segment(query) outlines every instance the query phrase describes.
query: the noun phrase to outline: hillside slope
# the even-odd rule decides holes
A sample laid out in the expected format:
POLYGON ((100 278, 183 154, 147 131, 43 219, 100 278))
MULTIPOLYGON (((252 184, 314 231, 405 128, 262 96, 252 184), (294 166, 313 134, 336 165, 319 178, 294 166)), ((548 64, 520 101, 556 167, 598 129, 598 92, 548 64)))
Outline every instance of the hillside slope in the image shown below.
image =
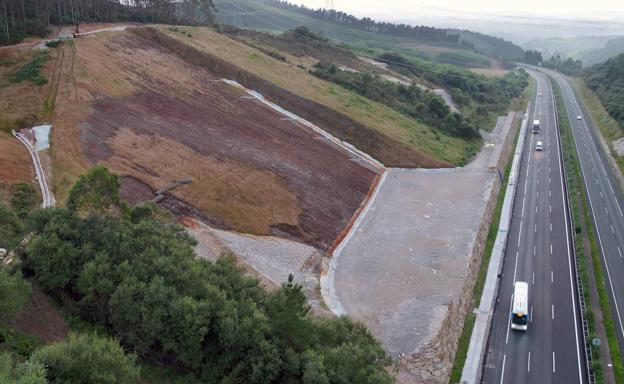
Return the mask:
POLYGON ((264 235, 275 235, 295 239, 323 249, 328 247, 361 204, 375 176, 374 172, 354 161, 345 153, 316 138, 316 134, 282 118, 279 114, 248 98, 221 80, 220 68, 194 65, 180 52, 174 52, 161 44, 146 29, 139 28, 122 32, 104 33, 71 42, 62 47, 65 56, 53 124, 51 152, 55 190, 60 198, 79 173, 93 164, 103 164, 122 176, 123 196, 134 203, 154 198, 154 191, 181 177, 192 177, 192 184, 176 188, 163 202, 175 213, 192 216, 219 228, 264 235))
POLYGON ((598 96, 609 113, 620 125, 624 130, 624 53, 610 59, 604 63, 596 65, 586 70, 584 78, 587 84, 598 96))
MULTIPOLYGON (((425 38, 417 39, 372 32, 349 27, 309 16, 307 11, 303 12, 295 7, 276 7, 272 1, 246 0, 216 0, 215 4, 217 8, 216 21, 220 23, 233 25, 237 27, 272 32, 282 32, 293 29, 299 26, 304 26, 333 40, 348 44, 358 51, 371 54, 394 50, 413 58, 422 59, 468 67, 482 67, 489 68, 491 59, 472 50, 467 46, 461 44, 445 41, 433 41, 425 38)), ((442 34, 447 33, 443 30, 437 30, 442 34)))

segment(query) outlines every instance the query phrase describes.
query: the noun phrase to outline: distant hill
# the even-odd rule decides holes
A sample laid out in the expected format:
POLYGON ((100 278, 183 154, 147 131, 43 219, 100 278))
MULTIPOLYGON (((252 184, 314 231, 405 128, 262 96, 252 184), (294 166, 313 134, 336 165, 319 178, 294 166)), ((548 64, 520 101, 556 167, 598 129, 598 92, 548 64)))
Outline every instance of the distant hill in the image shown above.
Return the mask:
POLYGON ((402 24, 395 24, 375 21, 369 18, 360 19, 342 12, 311 9, 277 0, 214 0, 217 9, 216 18, 217 23, 229 24, 241 28, 255 29, 260 31, 281 32, 304 26, 331 39, 349 44, 357 50, 371 54, 377 54, 393 49, 413 58, 422 59, 468 67, 490 67, 490 57, 503 58, 516 57, 509 51, 521 52, 521 48, 517 46, 510 48, 509 43, 493 37, 472 32, 402 24))
POLYGON ((604 62, 610 58, 624 52, 624 36, 581 36, 569 38, 552 38, 532 40, 525 44, 523 48, 534 50, 539 50, 547 57, 555 54, 559 54, 564 59, 570 58, 583 61, 584 67, 589 67, 596 64, 604 62))
POLYGON ((605 62, 594 66, 586 70, 585 79, 587 84, 599 97, 609 113, 620 125, 624 130, 624 54, 619 55, 609 59, 605 62))
POLYGON ((588 67, 596 64, 604 62, 609 59, 617 55, 624 53, 624 37, 616 37, 618 38, 613 38, 607 41, 604 47, 596 49, 584 51, 579 53, 579 57, 577 58, 584 62, 584 66, 588 67))

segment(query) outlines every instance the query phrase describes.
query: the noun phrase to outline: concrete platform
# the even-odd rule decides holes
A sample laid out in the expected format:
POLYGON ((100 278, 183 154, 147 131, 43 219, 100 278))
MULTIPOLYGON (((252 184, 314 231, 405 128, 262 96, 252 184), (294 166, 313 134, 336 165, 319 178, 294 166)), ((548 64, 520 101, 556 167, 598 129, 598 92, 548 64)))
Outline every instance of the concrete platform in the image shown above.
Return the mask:
POLYGON ((486 136, 484 148, 471 164, 463 168, 431 170, 417 169, 390 169, 374 200, 361 218, 352 235, 332 260, 324 286, 324 293, 329 306, 337 312, 342 311, 365 324, 393 356, 411 355, 438 334, 448 311, 448 304, 458 298, 465 286, 470 259, 491 193, 498 177, 496 170, 491 169, 501 155, 501 148, 509 131, 513 117, 499 119, 496 130, 486 136))

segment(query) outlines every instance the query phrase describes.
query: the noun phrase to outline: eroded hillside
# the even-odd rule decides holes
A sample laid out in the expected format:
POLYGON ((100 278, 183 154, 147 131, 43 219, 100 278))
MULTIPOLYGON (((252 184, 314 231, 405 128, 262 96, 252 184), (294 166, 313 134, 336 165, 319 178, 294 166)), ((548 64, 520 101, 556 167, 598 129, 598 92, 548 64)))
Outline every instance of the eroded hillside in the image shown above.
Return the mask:
POLYGON ((218 227, 257 234, 270 234, 295 238, 323 249, 329 245, 346 224, 367 194, 375 172, 353 161, 344 153, 318 139, 314 133, 286 119, 225 83, 209 69, 191 64, 158 43, 131 31, 107 33, 78 40, 64 48, 69 59, 65 61, 52 139, 54 174, 57 190, 61 191, 65 183, 74 178, 71 172, 100 162, 123 176, 122 192, 132 201, 143 201, 153 198, 153 191, 180 177, 191 177, 194 183, 177 189, 164 201, 174 212, 191 215, 218 227))

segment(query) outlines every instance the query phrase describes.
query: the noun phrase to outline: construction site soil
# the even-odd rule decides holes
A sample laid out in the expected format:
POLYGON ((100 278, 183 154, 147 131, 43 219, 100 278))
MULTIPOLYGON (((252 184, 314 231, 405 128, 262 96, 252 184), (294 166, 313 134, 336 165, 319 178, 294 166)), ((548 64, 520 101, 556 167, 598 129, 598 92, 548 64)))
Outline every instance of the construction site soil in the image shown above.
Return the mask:
MULTIPOLYGON (((176 213, 192 216, 219 228, 264 235, 274 235, 295 239, 326 250, 358 208, 366 195, 375 176, 374 172, 352 160, 346 153, 327 143, 309 129, 289 120, 220 80, 223 74, 184 60, 184 52, 173 52, 145 34, 127 31, 77 41, 75 73, 90 72, 90 63, 98 60, 98 55, 89 56, 93 52, 107 53, 106 62, 92 63, 99 68, 96 78, 104 73, 110 77, 106 81, 126 91, 107 92, 107 88, 84 82, 92 99, 86 115, 77 121, 81 152, 90 164, 103 163, 122 176, 122 195, 134 203, 154 197, 151 192, 181 177, 191 177, 194 183, 175 189, 163 202, 176 213), (163 78, 164 67, 168 72, 163 78)), ((276 103, 289 102, 281 98, 272 98, 276 103)), ((66 137, 60 143, 77 140, 66 137)))

